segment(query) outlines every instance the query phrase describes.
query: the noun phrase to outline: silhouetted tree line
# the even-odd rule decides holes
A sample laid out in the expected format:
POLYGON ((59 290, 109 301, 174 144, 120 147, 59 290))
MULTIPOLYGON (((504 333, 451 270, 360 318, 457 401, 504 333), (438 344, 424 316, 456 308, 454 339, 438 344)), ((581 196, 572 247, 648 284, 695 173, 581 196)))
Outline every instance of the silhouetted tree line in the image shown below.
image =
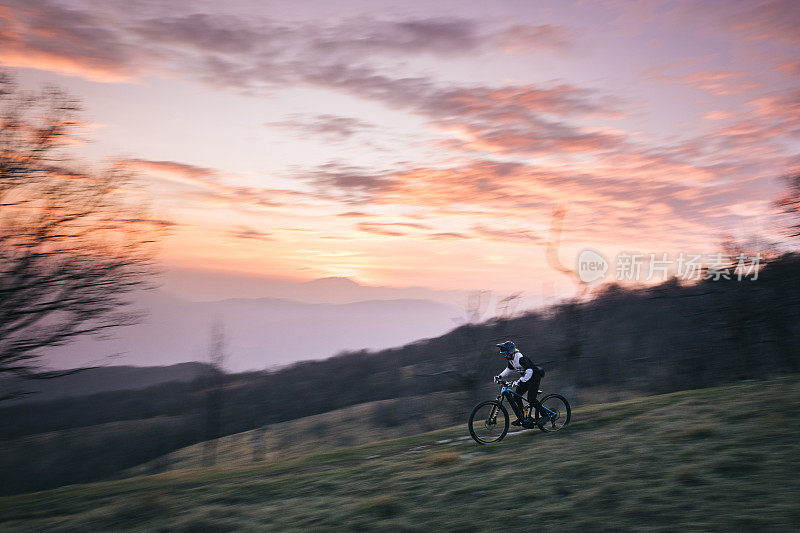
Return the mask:
MULTIPOLYGON (((439 337, 373 353, 365 351, 346 353, 321 361, 305 361, 274 371, 225 375, 221 377, 225 401, 220 405, 218 434, 223 435, 371 401, 421 395, 439 391, 462 391, 464 400, 452 408, 468 413, 474 395, 495 393, 491 378, 505 364, 497 355, 493 343, 510 338, 547 372, 542 388, 566 390, 578 404, 587 392, 600 387, 645 394, 710 386, 736 380, 763 378, 800 371, 798 344, 800 309, 800 254, 786 254, 772 260, 758 272, 758 279, 703 281, 688 285, 674 279, 653 287, 628 288, 617 285, 604 286, 591 300, 565 302, 537 312, 479 323, 467 323, 439 337), (464 353, 465 339, 480 345, 475 354, 464 353), (465 365, 477 370, 465 380, 459 378, 465 365)), ((110 437, 94 455, 76 443, 73 456, 62 449, 57 453, 76 468, 76 475, 52 474, 51 465, 31 447, 19 449, 23 455, 4 461, 2 490, 9 493, 31 485, 25 478, 37 471, 37 489, 77 480, 99 479, 204 438, 206 431, 202 414, 207 405, 207 383, 200 379, 192 383, 171 383, 137 391, 124 391, 0 409, 0 445, 6 458, 21 438, 41 433, 106 424, 96 430, 110 437), (148 420, 160 428, 157 436, 141 429, 148 420), (111 422, 129 421, 116 427, 111 422), (75 459, 89 456, 84 463, 75 459)))

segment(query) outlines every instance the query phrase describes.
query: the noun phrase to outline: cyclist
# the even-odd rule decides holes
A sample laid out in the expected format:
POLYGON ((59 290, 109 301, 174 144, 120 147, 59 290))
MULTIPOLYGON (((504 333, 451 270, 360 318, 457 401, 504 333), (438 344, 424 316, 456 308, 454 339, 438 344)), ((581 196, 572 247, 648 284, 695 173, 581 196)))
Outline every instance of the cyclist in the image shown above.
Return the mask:
MULTIPOLYGON (((541 378, 541 370, 533 364, 531 360, 518 351, 513 341, 507 341, 497 345, 501 355, 507 360, 507 368, 500 374, 494 377, 494 382, 507 381, 517 375, 517 379, 510 385, 518 395, 524 396, 527 391, 527 399, 539 410, 541 406, 536 398, 541 378)), ((517 418, 511 425, 520 426, 524 417, 522 401, 519 396, 507 392, 506 396, 517 418)))

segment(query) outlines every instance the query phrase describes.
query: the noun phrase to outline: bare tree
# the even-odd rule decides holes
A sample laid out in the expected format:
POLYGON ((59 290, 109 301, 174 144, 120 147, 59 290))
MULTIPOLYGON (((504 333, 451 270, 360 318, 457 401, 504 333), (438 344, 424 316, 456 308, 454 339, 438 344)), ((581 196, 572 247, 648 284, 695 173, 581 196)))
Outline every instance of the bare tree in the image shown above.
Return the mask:
POLYGON ((454 371, 450 376, 456 382, 459 389, 467 392, 469 397, 474 397, 481 384, 480 379, 483 371, 486 367, 486 356, 489 339, 485 338, 485 329, 478 326, 484 317, 491 295, 490 291, 473 291, 468 295, 461 327, 456 330, 460 342, 459 353, 454 359, 455 366, 454 371))
POLYGON ((791 221, 788 230, 788 234, 792 237, 800 237, 800 173, 784 177, 786 187, 783 193, 777 200, 775 204, 782 212, 789 216, 791 221))
POLYGON ((254 429, 251 436, 252 456, 252 461, 257 462, 262 461, 264 457, 265 445, 265 430, 263 426, 254 429))
POLYGON ((226 339, 223 324, 215 323, 211 329, 209 352, 209 365, 206 385, 205 418, 205 440, 203 448, 203 466, 213 466, 216 461, 217 440, 220 436, 222 401, 222 391, 224 384, 224 365, 226 354, 225 349, 226 339))
POLYGON ((490 291, 472 291, 468 296, 463 317, 453 319, 461 326, 451 332, 456 342, 453 348, 455 352, 449 354, 447 366, 443 369, 419 375, 426 377, 444 376, 456 390, 464 392, 468 401, 474 401, 478 396, 490 370, 499 360, 491 355, 497 353, 494 344, 505 339, 510 321, 514 316, 521 294, 515 293, 501 299, 496 303, 496 316, 492 319, 487 320, 486 313, 492 295, 490 291))
POLYGON ((563 223, 567 209, 563 204, 556 208, 551 218, 549 235, 546 245, 546 258, 551 268, 568 276, 576 285, 576 292, 573 298, 556 307, 563 314, 565 327, 564 326, 563 354, 574 380, 580 379, 582 366, 579 361, 584 355, 585 334, 583 305, 582 301, 587 293, 588 285, 580 277, 574 268, 563 265, 559 257, 559 253, 563 223))
MULTIPOLYGON (((104 334, 113 328, 134 323, 139 316, 128 308, 131 292, 146 287, 148 278, 153 272, 153 244, 159 222, 148 219, 142 207, 142 191, 134 187, 133 177, 123 166, 115 165, 102 172, 81 170, 68 152, 79 128, 77 103, 59 89, 51 88, 35 94, 22 93, 9 76, 0 72, 0 375, 15 375, 28 378, 55 377, 58 373, 41 373, 43 349, 66 344, 80 336, 104 334)), ((15 391, 0 392, 0 400, 15 396, 15 391)))

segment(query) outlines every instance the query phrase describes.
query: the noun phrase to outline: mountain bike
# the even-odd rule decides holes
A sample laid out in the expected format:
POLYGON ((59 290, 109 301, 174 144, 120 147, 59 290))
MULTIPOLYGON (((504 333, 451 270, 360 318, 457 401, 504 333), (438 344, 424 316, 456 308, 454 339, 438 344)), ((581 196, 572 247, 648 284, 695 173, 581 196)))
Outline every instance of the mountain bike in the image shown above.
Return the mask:
MULTIPOLYGON (((500 393, 495 400, 486 401, 479 404, 473 409, 469 419, 468 426, 470 434, 475 441, 481 444, 495 443, 501 441, 509 431, 509 418, 508 411, 503 404, 506 399, 506 393, 512 394, 522 399, 524 416, 522 426, 529 429, 537 427, 544 432, 553 432, 561 430, 569 423, 571 416, 571 409, 567 400, 559 394, 549 394, 540 399, 541 409, 536 408, 531 412, 535 406, 528 400, 510 388, 510 382, 500 381, 502 387, 500 393)), ((544 391, 538 390, 537 396, 544 391)))

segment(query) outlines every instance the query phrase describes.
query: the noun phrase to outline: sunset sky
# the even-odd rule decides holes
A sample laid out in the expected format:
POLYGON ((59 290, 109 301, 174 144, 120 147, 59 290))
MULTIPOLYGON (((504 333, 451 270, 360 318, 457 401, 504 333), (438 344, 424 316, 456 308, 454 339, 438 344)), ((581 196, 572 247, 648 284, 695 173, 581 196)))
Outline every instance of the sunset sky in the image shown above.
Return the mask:
POLYGON ((620 251, 713 253, 725 236, 777 235, 771 204, 782 187, 778 178, 800 165, 800 1, 713 1, 393 2, 344 0, 333 2, 38 1, 0 2, 0 62, 28 90, 53 82, 83 100, 86 125, 77 155, 99 165, 111 158, 123 158, 142 175, 155 199, 154 216, 175 223, 161 248, 165 267, 304 280, 340 275, 370 285, 538 292, 572 290, 569 280, 546 264, 544 247, 555 208, 566 207, 561 260, 571 266, 578 250, 588 246, 612 257, 620 251))

